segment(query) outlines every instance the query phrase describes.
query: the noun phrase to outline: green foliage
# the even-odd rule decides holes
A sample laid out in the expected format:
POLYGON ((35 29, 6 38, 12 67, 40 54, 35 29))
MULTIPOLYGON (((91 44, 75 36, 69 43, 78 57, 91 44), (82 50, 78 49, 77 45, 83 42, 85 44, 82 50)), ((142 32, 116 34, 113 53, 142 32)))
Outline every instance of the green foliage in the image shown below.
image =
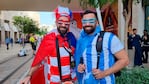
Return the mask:
POLYGON ((47 33, 47 29, 42 29, 38 31, 35 33, 41 36, 46 34, 47 33))
MULTIPOLYGON (((67 0, 67 3, 70 3, 71 1, 72 0, 67 0)), ((61 0, 64 2, 66 0, 61 0)))
POLYGON ((121 73, 121 76, 116 78, 116 84, 149 84, 149 69, 146 68, 136 67, 132 69, 123 69, 121 73))
MULTIPOLYGON (((79 0, 80 4, 80 5, 83 9, 87 9, 88 7, 92 7, 97 8, 100 4, 100 8, 101 7, 105 4, 109 2, 111 3, 117 0, 79 0)), ((72 2, 70 1, 72 0, 67 0, 69 2, 68 3, 72 2)), ((61 0, 64 1, 62 2, 67 1, 65 0, 61 0)))
POLYGON ((23 33, 33 33, 38 31, 39 30, 36 23, 31 19, 29 17, 25 17, 24 15, 24 17, 20 16, 14 16, 13 19, 14 20, 13 23, 16 27, 20 29, 23 33))
POLYGON ((149 0, 143 0, 143 4, 142 2, 143 6, 149 6, 149 0))

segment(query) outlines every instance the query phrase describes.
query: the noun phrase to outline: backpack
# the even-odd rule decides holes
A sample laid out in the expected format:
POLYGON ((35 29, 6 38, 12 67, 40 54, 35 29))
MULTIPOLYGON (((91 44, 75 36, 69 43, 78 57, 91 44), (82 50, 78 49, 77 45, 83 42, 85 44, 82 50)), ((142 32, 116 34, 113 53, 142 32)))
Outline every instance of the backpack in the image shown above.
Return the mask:
MULTIPOLYGON (((100 34, 97 39, 96 45, 97 57, 98 57, 97 62, 97 69, 98 67, 100 56, 100 54, 102 50, 103 37, 105 32, 104 31, 100 31, 100 34)), ((121 75, 121 71, 117 71, 119 72, 114 73, 115 77, 120 76, 121 75)), ((114 56, 115 61, 117 61, 117 58, 114 56)))

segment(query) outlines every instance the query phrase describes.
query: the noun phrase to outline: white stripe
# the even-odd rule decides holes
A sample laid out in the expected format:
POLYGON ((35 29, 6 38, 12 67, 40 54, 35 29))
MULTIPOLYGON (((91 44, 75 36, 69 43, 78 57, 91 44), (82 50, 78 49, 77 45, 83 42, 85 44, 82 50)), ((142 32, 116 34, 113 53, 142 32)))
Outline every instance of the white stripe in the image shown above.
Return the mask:
MULTIPOLYGON (((109 33, 105 33, 103 41, 103 45, 104 59, 104 70, 109 69, 109 60, 110 62, 109 57, 108 44, 109 38, 111 34, 109 33)), ((105 77, 105 79, 107 82, 107 84, 111 84, 111 80, 110 76, 106 76, 108 77, 105 77)))
POLYGON ((88 72, 87 68, 86 64, 87 66, 87 61, 86 57, 87 59, 86 54, 86 50, 88 49, 85 49, 82 55, 83 57, 83 61, 85 65, 86 69, 85 70, 86 74, 88 72))
POLYGON ((45 83, 48 84, 49 84, 50 80, 48 80, 48 73, 50 73, 50 65, 46 63, 44 63, 44 71, 45 83))
POLYGON ((76 76, 75 70, 74 69, 71 73, 71 76, 73 80, 76 76))
POLYGON ((124 47, 118 38, 119 37, 113 36, 111 43, 112 43, 111 46, 111 50, 112 54, 114 54, 119 51, 123 49, 124 49, 124 47), (116 46, 116 47, 115 48, 115 46, 116 46))
POLYGON ((95 68, 96 68, 97 64, 97 52, 96 45, 97 39, 99 34, 97 34, 92 43, 92 48, 91 52, 92 58, 91 57, 92 61, 91 59, 92 65, 92 69, 95 68))
POLYGON ((57 61, 57 57, 48 57, 50 58, 50 62, 51 66, 56 66, 57 68, 58 64, 57 61))
POLYGON ((62 66, 62 70, 61 68, 62 72, 62 76, 69 75, 70 73, 70 66, 62 66))
MULTIPOLYGON (((69 55, 69 53, 62 47, 60 47, 60 56, 63 57, 68 57, 69 55)), ((50 62, 51 66, 58 66, 57 59, 57 57, 50 57, 50 62)))
POLYGON ((63 57, 69 56, 69 53, 62 47, 58 48, 60 49, 60 56, 63 57))
POLYGON ((110 76, 107 76, 106 78, 105 76, 106 84, 112 84, 112 82, 110 81, 112 81, 110 76))
POLYGON ((60 77, 57 75, 51 75, 51 78, 50 78, 52 82, 60 82, 60 77))
MULTIPOLYGON (((68 65, 60 67, 62 68, 62 75, 66 75, 70 74, 70 66, 69 65, 67 66, 68 65)), ((50 62, 51 66, 59 67, 58 66, 57 61, 57 58, 55 57, 50 57, 50 62)))

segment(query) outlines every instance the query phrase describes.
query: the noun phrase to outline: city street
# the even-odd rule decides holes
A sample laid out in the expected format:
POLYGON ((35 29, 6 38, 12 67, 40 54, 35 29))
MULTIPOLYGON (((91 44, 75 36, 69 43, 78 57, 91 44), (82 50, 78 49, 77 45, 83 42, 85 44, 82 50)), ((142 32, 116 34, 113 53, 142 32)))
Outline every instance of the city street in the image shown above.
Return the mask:
MULTIPOLYGON (((0 75, 1 73, 0 78, 0 84, 19 84, 20 80, 24 78, 28 72, 32 62, 33 58, 32 52, 30 44, 26 44, 25 48, 27 51, 27 56, 22 57, 18 57, 18 55, 17 55, 20 50, 21 49, 23 49, 21 48, 23 47, 18 44, 14 44, 12 48, 11 45, 9 50, 6 49, 6 45, 1 45, 0 50, 0 75)), ((133 68, 133 50, 129 50, 128 52, 129 54, 129 58, 131 62, 130 63, 128 67, 129 68, 133 68)), ((149 63, 145 64, 143 64, 143 66, 149 68, 149 63)))
POLYGON ((32 53, 31 49, 30 44, 27 44, 25 47, 25 48, 27 51, 27 56, 22 57, 18 57, 18 55, 17 55, 20 49, 22 49, 22 46, 18 45, 20 44, 16 44, 12 47, 10 47, 10 50, 6 50, 5 45, 2 45, 0 48, 0 73, 1 74, 0 77, 0 84, 15 84, 19 83, 19 81, 28 70, 31 64, 33 56, 32 53))

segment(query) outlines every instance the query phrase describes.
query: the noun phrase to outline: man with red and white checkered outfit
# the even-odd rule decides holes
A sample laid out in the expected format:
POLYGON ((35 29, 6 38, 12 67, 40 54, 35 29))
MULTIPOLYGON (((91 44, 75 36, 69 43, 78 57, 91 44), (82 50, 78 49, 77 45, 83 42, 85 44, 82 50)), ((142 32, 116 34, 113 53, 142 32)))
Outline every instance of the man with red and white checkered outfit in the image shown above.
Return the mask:
POLYGON ((30 70, 28 74, 21 82, 21 84, 26 84, 30 82, 32 84, 59 84, 63 83, 72 84, 76 81, 76 75, 74 67, 74 61, 73 56, 76 44, 76 40, 74 36, 70 31, 69 33, 70 22, 72 15, 72 13, 69 8, 60 6, 58 6, 55 11, 56 20, 56 24, 57 28, 51 31, 51 32, 44 36, 43 40, 42 40, 40 45, 37 51, 34 59, 30 70))

